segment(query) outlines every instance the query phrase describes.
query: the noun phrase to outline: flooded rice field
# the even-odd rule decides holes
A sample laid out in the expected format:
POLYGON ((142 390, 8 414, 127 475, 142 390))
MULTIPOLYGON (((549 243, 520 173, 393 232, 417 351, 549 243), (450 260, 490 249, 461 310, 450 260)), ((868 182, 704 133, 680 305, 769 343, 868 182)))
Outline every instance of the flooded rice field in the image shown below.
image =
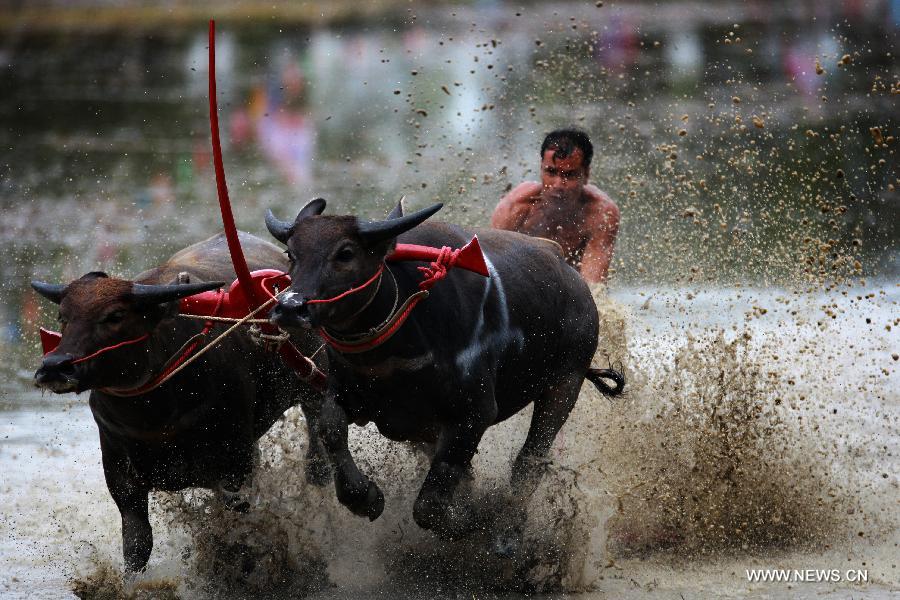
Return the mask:
POLYGON ((410 515, 428 461, 409 446, 388 441, 371 428, 351 428, 351 451, 385 491, 387 509, 375 523, 354 517, 335 500, 334 489, 307 486, 302 469, 307 440, 302 414, 293 408, 262 438, 254 480, 240 492, 251 502, 247 515, 225 510, 216 495, 200 489, 150 495, 155 546, 146 573, 123 576, 119 516, 104 483, 97 432, 84 395, 44 396, 30 385, 40 358, 37 326, 55 327, 55 311, 27 286, 31 279, 66 282, 94 269, 130 277, 220 230, 208 140, 205 22, 165 27, 136 23, 118 28, 6 29, 0 39, 0 509, 0 597, 170 598, 245 597, 607 597, 888 598, 900 591, 900 424, 897 118, 900 93, 895 4, 819 3, 811 12, 768 3, 626 3, 497 4, 385 9, 384 14, 311 24, 286 18, 219 23, 218 74, 226 169, 239 228, 268 239, 262 218, 265 207, 292 216, 309 197, 326 196, 330 212, 382 218, 401 195, 416 209, 442 200, 441 220, 485 227, 495 204, 512 185, 538 176, 540 140, 549 129, 574 124, 590 132, 596 149, 590 179, 617 201, 623 219, 608 286, 593 289, 602 321, 595 366, 621 365, 629 379, 627 395, 609 401, 588 385, 554 445, 538 492, 522 499, 508 489, 509 467, 527 431, 529 411, 487 431, 464 493, 482 514, 483 528, 468 538, 447 542, 417 527, 410 515), (494 535, 520 506, 529 514, 520 552, 497 552, 494 535), (804 581, 752 581, 756 569, 814 570, 804 581))

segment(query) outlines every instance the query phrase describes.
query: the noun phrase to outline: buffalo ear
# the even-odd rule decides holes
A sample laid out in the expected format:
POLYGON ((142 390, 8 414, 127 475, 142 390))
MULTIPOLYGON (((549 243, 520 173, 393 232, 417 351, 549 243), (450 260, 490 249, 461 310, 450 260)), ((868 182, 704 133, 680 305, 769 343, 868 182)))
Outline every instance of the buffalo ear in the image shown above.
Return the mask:
POLYGON ((56 304, 60 304, 66 288, 66 285, 58 284, 51 284, 39 281, 32 281, 30 284, 33 289, 39 294, 56 304))
POLYGON ((326 206, 326 201, 322 198, 316 198, 309 201, 300 211, 296 220, 308 217, 321 215, 324 211, 326 206))
POLYGON ((286 244, 291 235, 294 224, 298 221, 303 218, 320 215, 325 210, 326 202, 323 198, 315 198, 307 203, 300 211, 294 222, 281 221, 275 217, 271 210, 267 210, 265 220, 269 232, 279 241, 286 244))
POLYGON ((268 230, 272 236, 282 243, 286 244, 291 235, 294 223, 280 220, 276 218, 270 209, 267 209, 265 217, 265 222, 268 230))
POLYGON ((373 246, 381 242, 395 237, 417 226, 442 208, 443 204, 439 203, 432 206, 398 218, 382 221, 373 221, 358 223, 358 233, 364 244, 369 246, 373 246))
POLYGON ((388 220, 396 219, 404 216, 403 203, 405 199, 405 196, 402 196, 394 208, 390 212, 387 216, 388 220))
POLYGON ((108 274, 104 272, 100 271, 92 271, 84 275, 79 279, 86 280, 90 280, 100 278, 108 278, 108 274))

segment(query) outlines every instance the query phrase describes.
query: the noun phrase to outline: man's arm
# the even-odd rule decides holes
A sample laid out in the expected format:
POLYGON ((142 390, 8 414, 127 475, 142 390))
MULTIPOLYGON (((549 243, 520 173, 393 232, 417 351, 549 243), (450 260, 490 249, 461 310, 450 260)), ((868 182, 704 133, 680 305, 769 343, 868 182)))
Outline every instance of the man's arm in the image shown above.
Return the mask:
POLYGON ((596 207, 591 214, 589 220, 590 227, 593 232, 584 252, 580 272, 583 278, 590 283, 602 283, 606 281, 615 243, 619 228, 620 214, 618 207, 607 195, 595 187, 591 185, 585 187, 585 193, 589 194, 596 207))
POLYGON ((542 187, 540 183, 534 182, 524 182, 513 189, 498 203, 491 218, 491 228, 502 229, 516 231, 526 218, 534 202, 540 194, 542 187))

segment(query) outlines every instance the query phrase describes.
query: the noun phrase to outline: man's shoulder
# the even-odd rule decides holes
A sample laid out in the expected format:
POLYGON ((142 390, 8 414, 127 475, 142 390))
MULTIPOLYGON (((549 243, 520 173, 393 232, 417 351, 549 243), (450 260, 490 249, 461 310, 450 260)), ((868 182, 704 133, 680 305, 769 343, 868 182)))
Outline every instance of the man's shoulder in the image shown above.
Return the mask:
POLYGON ((617 205, 608 194, 591 184, 584 187, 584 193, 591 205, 591 209, 589 213, 594 220, 608 224, 613 223, 617 224, 620 217, 620 211, 617 205))
POLYGON ((542 186, 540 182, 526 181, 516 186, 504 196, 503 201, 511 204, 532 203, 537 200, 542 190, 542 186))
POLYGON ((491 218, 492 227, 500 229, 517 230, 539 196, 541 188, 540 183, 530 182, 524 182, 514 188, 502 198, 495 208, 491 218))
POLYGON ((592 184, 589 184, 584 187, 584 193, 590 203, 594 206, 597 211, 619 215, 619 209, 617 205, 607 193, 601 190, 592 184))

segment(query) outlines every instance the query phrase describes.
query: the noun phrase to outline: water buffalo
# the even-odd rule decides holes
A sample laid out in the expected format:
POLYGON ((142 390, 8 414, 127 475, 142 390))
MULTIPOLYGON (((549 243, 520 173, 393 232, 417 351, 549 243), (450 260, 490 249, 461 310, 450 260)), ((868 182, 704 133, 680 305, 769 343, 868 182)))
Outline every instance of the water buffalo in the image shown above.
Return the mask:
MULTIPOLYGON (((224 285, 235 277, 223 233, 179 252, 161 266, 141 274, 132 282, 94 271, 67 285, 31 282, 35 290, 58 305, 63 336, 57 349, 45 356, 33 379, 38 387, 57 393, 91 391, 90 407, 98 427, 104 472, 108 489, 121 514, 124 562, 128 570, 142 570, 150 557, 153 541, 148 515, 148 491, 157 490, 176 491, 190 486, 217 489, 240 510, 235 493, 251 472, 257 441, 288 408, 299 401, 307 419, 311 439, 307 459, 307 478, 323 486, 331 472, 315 431, 322 395, 299 381, 274 352, 266 351, 252 341, 243 327, 161 386, 138 395, 129 395, 160 373, 170 357, 179 356, 184 345, 204 327, 203 321, 176 318, 180 298, 224 285), (123 341, 127 344, 91 358, 99 349, 115 347, 123 341)), ((250 269, 287 268, 283 252, 268 242, 242 233, 241 239, 250 269)), ((313 353, 315 341, 309 336, 295 336, 302 352, 313 353)), ((210 333, 222 333, 224 326, 217 326, 210 333)))
POLYGON ((293 222, 280 221, 269 211, 265 220, 272 235, 287 246, 292 284, 271 314, 275 323, 288 330, 317 329, 329 342, 329 384, 322 406, 320 432, 335 471, 336 497, 355 514, 375 520, 384 509, 384 497, 378 486, 359 470, 347 446, 348 424, 374 422, 381 433, 392 440, 435 443, 431 466, 416 500, 413 515, 420 527, 455 537, 471 529, 473 513, 464 506, 451 504, 455 489, 467 472, 485 429, 535 403, 527 438, 512 467, 513 488, 526 495, 539 478, 538 462, 544 457, 573 407, 585 377, 607 395, 620 394, 625 380, 619 372, 589 368, 598 342, 598 314, 586 282, 566 263, 552 243, 511 232, 495 230, 469 230, 445 223, 422 223, 442 205, 404 216, 399 205, 384 222, 364 222, 352 216, 322 216, 326 201, 317 198, 306 205, 293 222), (390 337, 381 335, 397 323, 391 318, 404 310, 406 299, 419 290, 421 262, 384 262, 398 242, 423 246, 460 248, 476 234, 483 250, 489 276, 452 268, 390 337))

